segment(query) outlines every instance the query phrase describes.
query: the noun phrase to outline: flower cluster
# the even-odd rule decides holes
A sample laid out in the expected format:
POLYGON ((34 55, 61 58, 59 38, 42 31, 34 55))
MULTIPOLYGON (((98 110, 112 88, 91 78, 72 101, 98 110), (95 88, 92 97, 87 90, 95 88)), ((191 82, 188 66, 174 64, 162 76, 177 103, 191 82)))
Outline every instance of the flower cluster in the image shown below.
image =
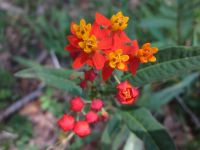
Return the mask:
POLYGON ((84 108, 87 103, 83 102, 85 101, 79 97, 76 97, 70 101, 70 110, 75 113, 77 113, 76 115, 77 119, 75 119, 74 115, 66 114, 63 115, 57 122, 60 128, 65 132, 72 131, 77 135, 80 137, 84 137, 90 134, 91 132, 90 124, 92 124, 96 123, 101 120, 104 121, 108 119, 108 114, 103 108, 103 101, 99 99, 93 99, 89 107, 90 108, 88 112, 86 113, 84 113, 84 108), (83 116, 83 117, 81 116, 80 112, 82 112, 83 116), (79 119, 82 117, 83 119, 79 119))
MULTIPOLYGON (((99 13, 96 13, 95 20, 92 24, 87 22, 83 19, 80 20, 79 24, 72 22, 70 28, 71 34, 67 36, 69 43, 65 48, 69 53, 73 61, 72 65, 73 69, 78 69, 86 65, 87 65, 91 68, 84 72, 84 79, 81 79, 80 85, 83 89, 86 88, 89 82, 93 83, 97 75, 98 71, 100 71, 102 75, 104 81, 108 80, 112 74, 114 70, 119 70, 124 72, 128 71, 132 73, 133 77, 136 73, 137 69, 140 64, 151 62, 155 62, 157 57, 153 56, 158 52, 158 48, 152 47, 150 43, 146 43, 139 47, 137 40, 131 40, 124 31, 128 25, 129 17, 124 16, 122 12, 118 12, 109 18, 107 18, 103 15, 99 13)), ((84 137, 90 134, 91 132, 90 124, 93 124, 100 120, 108 120, 108 113, 104 110, 103 106, 103 102, 99 99, 95 99, 90 102, 89 110, 86 114, 84 111, 84 108, 86 104, 80 97, 76 97, 76 98, 70 101, 70 106, 71 111, 76 112, 76 120, 74 115, 64 114, 60 120, 59 118, 58 124, 62 130, 66 132, 71 130, 80 137, 84 137)), ((117 93, 116 97, 119 103, 125 105, 130 105, 135 103, 139 95, 139 90, 131 85, 128 81, 120 82, 118 78, 114 75, 115 78, 118 83, 117 88, 117 93)))
POLYGON ((85 65, 88 65, 98 70, 102 70, 102 76, 105 81, 111 76, 112 72, 116 69, 122 71, 130 71, 134 76, 140 63, 155 62, 157 58, 153 55, 159 51, 156 47, 151 47, 151 43, 146 43, 140 48, 139 48, 137 40, 132 40, 125 34, 124 30, 128 25, 129 17, 124 16, 122 12, 118 12, 109 19, 99 13, 96 13, 94 24, 88 23, 83 19, 81 19, 79 24, 71 23, 71 35, 67 36, 69 43, 65 48, 65 50, 69 51, 71 56, 73 59, 73 63, 72 68, 76 69, 80 68, 85 65))

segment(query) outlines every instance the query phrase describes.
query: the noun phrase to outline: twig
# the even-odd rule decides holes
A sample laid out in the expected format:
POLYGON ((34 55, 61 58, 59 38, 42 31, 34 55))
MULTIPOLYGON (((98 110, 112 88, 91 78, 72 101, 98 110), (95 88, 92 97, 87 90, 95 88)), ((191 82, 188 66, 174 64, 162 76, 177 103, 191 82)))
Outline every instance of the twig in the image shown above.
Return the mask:
MULTIPOLYGON (((7 118, 8 117, 12 114, 17 111, 23 107, 27 104, 34 100, 42 94, 42 91, 45 86, 45 84, 43 83, 41 83, 36 90, 32 92, 24 97, 18 100, 10 106, 3 111, 0 115, 0 122, 7 118)), ((56 56, 53 51, 51 54, 51 55, 53 63, 56 68, 60 68, 60 65, 56 56)), ((45 51, 44 54, 42 52, 42 57, 39 57, 38 61, 41 62, 46 58, 47 54, 45 51)))
POLYGON ((198 118, 187 106, 183 101, 181 97, 180 96, 176 96, 176 98, 177 102, 181 105, 184 110, 191 118, 193 122, 197 128, 200 128, 200 122, 198 118))
POLYGON ((49 146, 46 150, 62 150, 66 149, 66 148, 68 145, 71 139, 73 138, 74 134, 72 131, 66 138, 67 139, 65 139, 60 142, 58 142, 54 145, 49 146))
POLYGON ((61 68, 61 67, 56 55, 55 54, 53 50, 52 49, 50 53, 54 66, 57 68, 61 68))
POLYGON ((13 113, 17 111, 25 105, 33 100, 34 100, 42 94, 42 92, 41 92, 44 87, 44 85, 42 82, 34 92, 32 92, 21 99, 20 99, 16 102, 14 103, 3 111, 0 115, 0 122, 5 119, 13 113))
POLYGON ((2 1, 0 3, 0 9, 5 11, 12 12, 14 14, 22 14, 23 11, 24 10, 20 8, 10 4, 10 3, 2 1))
POLYGON ((0 134, 0 141, 4 140, 5 139, 15 139, 19 136, 16 134, 14 134, 6 131, 2 131, 0 134))

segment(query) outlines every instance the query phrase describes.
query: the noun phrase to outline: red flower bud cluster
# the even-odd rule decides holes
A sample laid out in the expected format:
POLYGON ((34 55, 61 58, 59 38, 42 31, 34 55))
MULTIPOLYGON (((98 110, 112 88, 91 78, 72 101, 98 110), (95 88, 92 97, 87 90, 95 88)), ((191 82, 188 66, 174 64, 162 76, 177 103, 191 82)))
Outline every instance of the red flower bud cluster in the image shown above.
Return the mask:
MULTIPOLYGON (((83 119, 81 120, 76 120, 74 116, 73 115, 65 114, 59 119, 57 123, 58 123, 59 127, 65 132, 72 131, 77 135, 80 137, 84 137, 89 135, 90 133, 91 135, 91 129, 90 124, 92 124, 96 123, 101 120, 103 121, 108 119, 108 114, 103 108, 103 101, 100 99, 93 99, 89 107, 90 107, 89 111, 86 114, 82 112, 84 108, 87 103, 83 102, 85 101, 79 97, 76 97, 70 101, 70 107, 71 111, 76 112, 74 113, 81 112, 83 113, 83 119)), ((81 116, 77 117, 80 118, 81 116)), ((79 115, 81 114, 76 114, 79 115)))

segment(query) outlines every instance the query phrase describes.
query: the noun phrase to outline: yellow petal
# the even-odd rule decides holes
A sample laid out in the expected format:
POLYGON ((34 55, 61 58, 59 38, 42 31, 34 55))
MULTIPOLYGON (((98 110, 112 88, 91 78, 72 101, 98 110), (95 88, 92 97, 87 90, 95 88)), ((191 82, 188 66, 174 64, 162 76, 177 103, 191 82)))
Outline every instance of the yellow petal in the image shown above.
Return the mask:
POLYGON ((86 24, 86 21, 83 19, 80 20, 80 25, 83 26, 87 25, 86 24))
POLYGON ((129 17, 124 17, 124 22, 126 22, 127 23, 129 19, 129 17))
POLYGON ((116 51, 115 49, 115 54, 121 55, 123 53, 122 50, 123 49, 117 49, 116 51))
POLYGON ((110 60, 115 57, 115 54, 112 52, 111 51, 108 55, 108 59, 110 60))
POLYGON ((111 62, 110 60, 109 65, 111 68, 115 68, 116 67, 116 63, 112 61, 111 62))
POLYGON ((129 60, 129 56, 127 55, 122 55, 121 58, 123 62, 125 62, 129 60))
POLYGON ((84 47, 84 52, 89 53, 93 52, 92 51, 91 49, 86 47, 85 49, 84 47))
POLYGON ((120 10, 116 15, 117 16, 123 16, 123 14, 120 10))
POLYGON ((125 68, 125 64, 123 63, 119 63, 118 62, 117 67, 119 70, 124 70, 125 68))
POLYGON ((84 48, 85 47, 85 43, 84 42, 80 42, 78 43, 81 48, 84 48))

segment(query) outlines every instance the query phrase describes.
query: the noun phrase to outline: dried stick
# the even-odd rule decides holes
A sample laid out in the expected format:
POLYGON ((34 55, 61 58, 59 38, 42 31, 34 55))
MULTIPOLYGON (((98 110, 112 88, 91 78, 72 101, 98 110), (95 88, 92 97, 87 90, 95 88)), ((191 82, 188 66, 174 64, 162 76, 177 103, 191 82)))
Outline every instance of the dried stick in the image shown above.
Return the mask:
POLYGON ((41 92, 45 85, 44 84, 40 84, 37 89, 33 92, 29 94, 21 99, 14 103, 3 111, 0 115, 0 122, 5 119, 13 113, 20 109, 28 103, 34 100, 42 94, 42 92, 41 92))
MULTIPOLYGON (((7 118, 8 117, 12 114, 17 111, 23 107, 27 104, 34 100, 42 94, 42 91, 45 86, 45 84, 43 83, 41 83, 36 90, 32 92, 24 97, 18 100, 10 106, 3 111, 0 115, 0 122, 7 118)), ((54 52, 51 52, 51 56, 52 60, 53 63, 56 68, 60 68, 60 65, 58 60, 54 52)), ((38 59, 39 62, 42 62, 45 58, 47 53, 45 51, 44 54, 41 58, 38 59)))

